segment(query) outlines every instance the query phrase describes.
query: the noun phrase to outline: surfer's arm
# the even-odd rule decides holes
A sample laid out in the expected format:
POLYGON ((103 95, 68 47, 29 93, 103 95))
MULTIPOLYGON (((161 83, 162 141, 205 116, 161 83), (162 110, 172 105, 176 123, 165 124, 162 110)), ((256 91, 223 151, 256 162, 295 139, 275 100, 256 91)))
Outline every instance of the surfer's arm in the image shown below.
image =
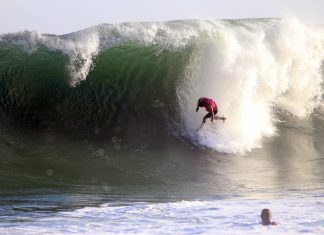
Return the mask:
POLYGON ((199 103, 197 103, 196 112, 198 112, 199 108, 199 103))

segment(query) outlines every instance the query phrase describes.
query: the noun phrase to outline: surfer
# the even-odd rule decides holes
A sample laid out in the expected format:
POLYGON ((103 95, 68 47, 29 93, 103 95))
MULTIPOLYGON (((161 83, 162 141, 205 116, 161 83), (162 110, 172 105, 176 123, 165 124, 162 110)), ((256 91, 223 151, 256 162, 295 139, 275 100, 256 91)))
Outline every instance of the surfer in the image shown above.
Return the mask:
POLYGON ((221 117, 217 116, 216 115, 218 111, 218 108, 215 101, 211 99, 203 97, 204 98, 199 98, 197 105, 196 112, 198 112, 200 106, 201 107, 205 107, 205 108, 208 113, 203 118, 201 126, 206 123, 206 119, 211 118, 212 124, 214 120, 223 120, 224 123, 226 119, 225 117, 221 117))
POLYGON ((272 221, 271 222, 272 216, 271 211, 268 209, 263 209, 260 216, 261 216, 262 224, 263 225, 277 225, 277 223, 272 221))

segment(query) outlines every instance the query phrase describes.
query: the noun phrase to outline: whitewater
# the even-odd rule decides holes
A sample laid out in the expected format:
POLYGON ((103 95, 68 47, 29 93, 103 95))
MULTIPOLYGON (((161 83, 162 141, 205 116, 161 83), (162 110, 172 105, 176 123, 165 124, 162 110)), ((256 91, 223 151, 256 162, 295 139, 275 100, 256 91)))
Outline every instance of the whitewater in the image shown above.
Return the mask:
POLYGON ((324 30, 323 25, 308 25, 293 17, 282 19, 197 20, 183 20, 164 22, 132 22, 116 24, 102 24, 64 35, 56 35, 27 31, 0 35, 0 233, 5 234, 37 234, 41 233, 60 234, 231 234, 321 234, 324 230, 324 184, 323 163, 324 117, 323 90, 324 30), (220 115, 227 118, 226 122, 207 123, 198 131, 205 110, 195 111, 199 97, 210 97, 216 101, 220 115), (270 208, 279 227, 264 227, 260 225, 260 213, 263 208, 270 208))

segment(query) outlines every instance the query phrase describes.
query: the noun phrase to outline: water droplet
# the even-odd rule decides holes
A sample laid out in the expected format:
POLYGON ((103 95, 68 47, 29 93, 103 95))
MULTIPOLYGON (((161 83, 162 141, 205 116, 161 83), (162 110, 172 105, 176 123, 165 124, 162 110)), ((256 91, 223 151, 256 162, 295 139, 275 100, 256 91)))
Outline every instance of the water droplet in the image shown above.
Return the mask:
POLYGON ((107 192, 110 192, 111 191, 111 187, 110 186, 106 184, 102 184, 102 189, 107 192))
POLYGON ((104 149, 98 149, 96 153, 97 153, 98 156, 103 156, 105 152, 104 149))
POLYGON ((119 150, 121 148, 120 144, 116 143, 115 145, 114 143, 114 148, 115 150, 119 150))
POLYGON ((46 174, 49 176, 53 176, 54 173, 52 169, 47 169, 46 174))
POLYGON ((111 139, 112 143, 117 143, 118 141, 118 137, 117 136, 113 136, 111 139))

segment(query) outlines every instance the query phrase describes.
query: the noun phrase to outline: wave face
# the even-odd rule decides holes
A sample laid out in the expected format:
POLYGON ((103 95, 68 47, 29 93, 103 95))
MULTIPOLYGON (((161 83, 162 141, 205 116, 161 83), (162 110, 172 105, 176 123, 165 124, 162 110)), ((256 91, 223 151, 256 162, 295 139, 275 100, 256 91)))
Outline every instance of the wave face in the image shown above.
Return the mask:
POLYGON ((182 136, 188 138, 192 143, 226 153, 243 154, 255 148, 261 147, 261 138, 276 134, 275 124, 280 118, 274 110, 280 110, 298 117, 308 117, 320 104, 322 96, 322 66, 324 54, 324 32, 321 27, 304 25, 296 19, 263 19, 259 20, 198 21, 178 21, 155 23, 126 23, 114 25, 104 24, 66 35, 52 35, 29 32, 0 35, 0 106, 3 114, 23 126, 45 129, 59 129, 79 135, 102 137, 111 136, 118 132, 123 132, 124 139, 142 141, 155 135, 160 138, 166 135, 182 136), (227 117, 226 123, 208 124, 198 132, 196 130, 204 114, 195 112, 197 99, 203 96, 210 97, 216 100, 221 114, 227 117))

